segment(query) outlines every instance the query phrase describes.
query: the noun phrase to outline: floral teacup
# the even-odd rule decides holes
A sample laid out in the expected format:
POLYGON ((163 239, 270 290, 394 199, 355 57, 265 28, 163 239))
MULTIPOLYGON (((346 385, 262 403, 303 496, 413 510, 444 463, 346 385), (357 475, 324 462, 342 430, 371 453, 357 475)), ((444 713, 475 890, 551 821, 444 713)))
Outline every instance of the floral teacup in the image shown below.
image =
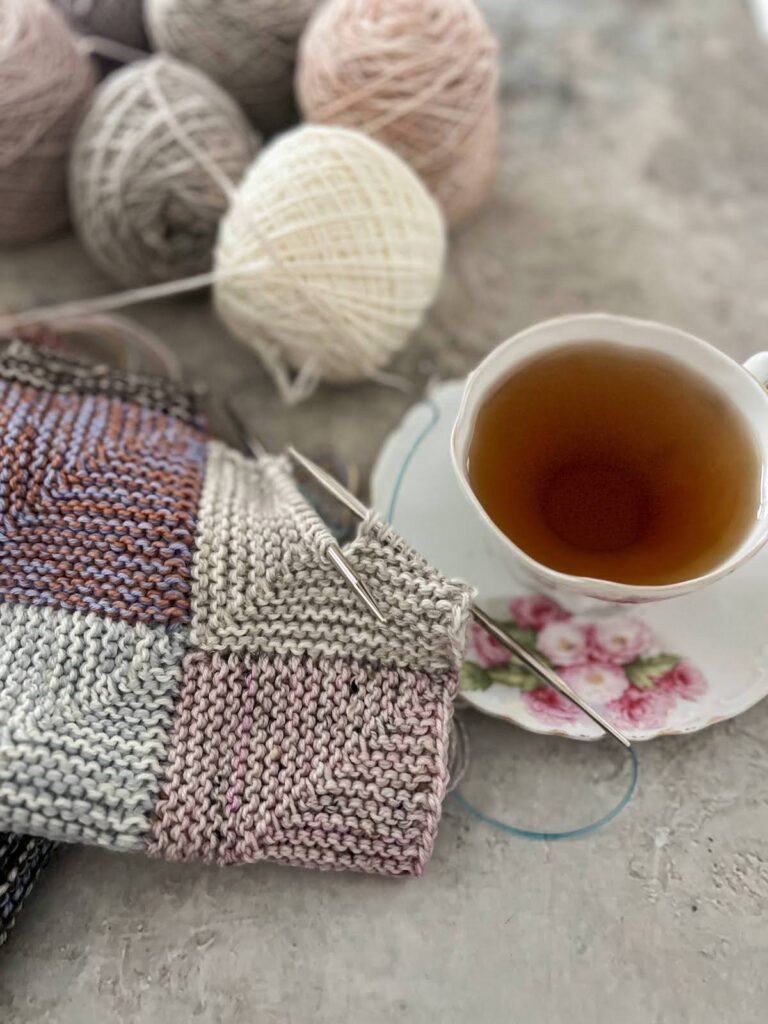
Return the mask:
POLYGON ((490 353, 467 379, 451 442, 453 465, 463 490, 483 527, 487 542, 510 572, 553 594, 567 593, 587 598, 628 603, 641 603, 689 594, 729 574, 756 554, 768 539, 768 393, 763 385, 768 379, 768 353, 758 353, 742 366, 702 339, 660 323, 604 314, 580 314, 543 322, 508 339, 490 353), (664 585, 633 585, 597 578, 569 575, 541 564, 510 540, 491 519, 473 490, 468 473, 468 454, 477 415, 489 394, 519 366, 546 351, 601 341, 625 348, 665 355, 671 354, 710 383, 731 404, 737 407, 750 425, 761 462, 759 513, 747 535, 725 560, 703 575, 664 585))

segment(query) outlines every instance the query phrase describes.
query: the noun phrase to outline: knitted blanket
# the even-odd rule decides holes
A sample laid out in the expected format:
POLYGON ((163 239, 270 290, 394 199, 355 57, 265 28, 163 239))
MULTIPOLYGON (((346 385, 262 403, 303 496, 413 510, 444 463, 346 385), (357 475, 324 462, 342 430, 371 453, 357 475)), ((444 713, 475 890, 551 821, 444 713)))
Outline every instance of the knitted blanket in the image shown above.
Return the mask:
POLYGON ((16 343, 0 360, 0 829, 63 841, 224 864, 269 860, 304 866, 419 875, 431 854, 446 784, 449 729, 471 595, 467 587, 441 576, 373 517, 344 550, 388 617, 384 626, 366 614, 323 556, 332 535, 300 494, 283 458, 248 459, 206 435, 189 395, 167 382, 90 367, 16 343))

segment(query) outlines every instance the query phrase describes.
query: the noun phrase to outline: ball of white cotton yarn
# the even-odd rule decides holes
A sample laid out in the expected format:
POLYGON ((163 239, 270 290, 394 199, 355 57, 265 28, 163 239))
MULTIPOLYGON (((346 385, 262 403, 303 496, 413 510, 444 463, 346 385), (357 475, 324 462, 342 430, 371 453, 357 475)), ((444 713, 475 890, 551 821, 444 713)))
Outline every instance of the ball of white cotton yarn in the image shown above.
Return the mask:
POLYGON ((81 241, 96 263, 120 285, 134 286, 174 279, 209 269, 219 222, 240 179, 258 149, 258 141, 239 106, 206 75, 163 54, 127 66, 104 81, 94 94, 93 101, 76 137, 70 164, 70 193, 73 220, 81 241))
POLYGON ((221 224, 216 251, 214 295, 217 311, 233 333, 263 356, 286 400, 302 398, 318 380, 348 382, 372 377, 402 347, 434 298, 441 276, 445 250, 445 225, 438 207, 416 174, 393 152, 361 133, 344 128, 306 125, 281 136, 263 151, 243 180, 230 209, 221 224), (299 373, 292 382, 288 367, 299 373))
POLYGON ((256 125, 263 131, 273 132, 296 120, 293 92, 293 74, 299 37, 318 0, 146 0, 145 15, 150 36, 156 47, 203 70, 218 82, 239 101, 256 125))

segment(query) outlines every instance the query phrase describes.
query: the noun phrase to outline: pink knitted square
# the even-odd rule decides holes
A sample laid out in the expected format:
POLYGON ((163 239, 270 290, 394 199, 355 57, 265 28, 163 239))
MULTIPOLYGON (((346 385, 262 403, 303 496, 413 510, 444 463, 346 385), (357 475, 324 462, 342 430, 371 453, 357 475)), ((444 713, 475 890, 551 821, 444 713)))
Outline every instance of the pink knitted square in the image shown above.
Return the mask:
POLYGON ((431 853, 447 781, 447 745, 456 672, 429 673, 382 666, 367 666, 348 658, 266 655, 229 656, 196 652, 185 658, 181 699, 171 737, 169 762, 157 806, 148 852, 171 859, 199 859, 226 864, 267 860, 310 867, 357 870, 395 875, 421 873, 431 853))

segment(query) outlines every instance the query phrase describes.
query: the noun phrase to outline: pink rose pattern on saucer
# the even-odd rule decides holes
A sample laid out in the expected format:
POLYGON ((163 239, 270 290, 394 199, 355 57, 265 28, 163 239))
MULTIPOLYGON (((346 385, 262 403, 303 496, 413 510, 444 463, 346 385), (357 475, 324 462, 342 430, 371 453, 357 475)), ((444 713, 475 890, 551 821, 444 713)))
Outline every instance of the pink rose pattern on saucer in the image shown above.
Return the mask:
MULTIPOLYGON (((556 668, 575 692, 603 712, 619 729, 661 729, 678 700, 696 701, 708 690, 703 674, 688 661, 660 650, 650 629, 635 616, 620 613, 597 618, 572 615, 547 596, 533 595, 513 599, 507 606, 510 619, 500 624, 512 637, 556 668)), ((541 682, 477 624, 473 622, 467 658, 461 673, 461 689, 482 691, 494 684, 516 687, 531 714, 549 726, 575 722, 582 713, 565 698, 541 682)))

